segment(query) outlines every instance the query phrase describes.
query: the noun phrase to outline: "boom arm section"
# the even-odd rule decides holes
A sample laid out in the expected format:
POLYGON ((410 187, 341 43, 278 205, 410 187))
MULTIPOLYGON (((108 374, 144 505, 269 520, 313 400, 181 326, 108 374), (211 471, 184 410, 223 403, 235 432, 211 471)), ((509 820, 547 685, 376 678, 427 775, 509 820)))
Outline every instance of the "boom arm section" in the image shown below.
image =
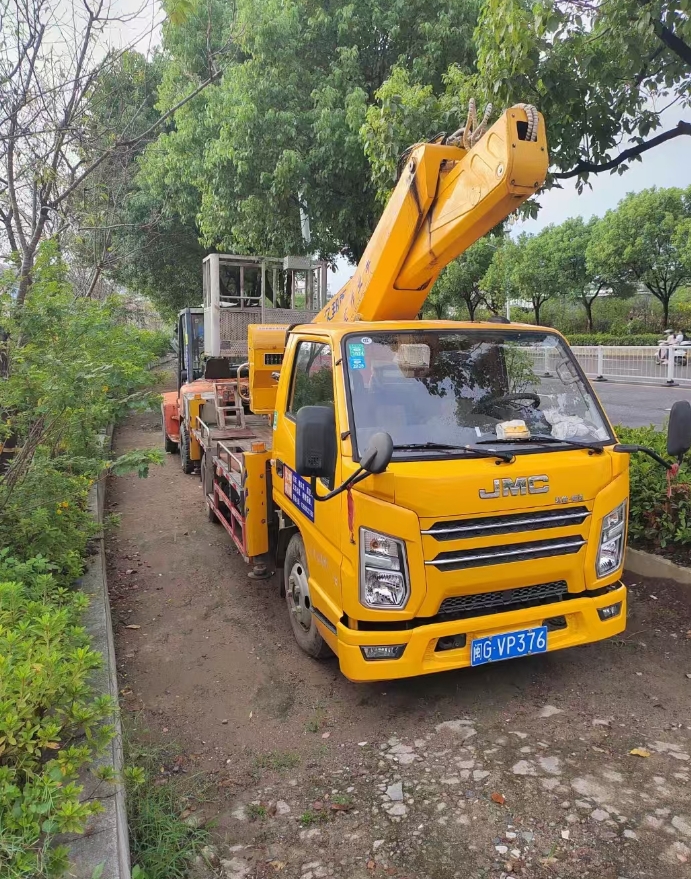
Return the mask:
POLYGON ((548 157, 543 116, 538 114, 536 139, 527 140, 530 130, 527 111, 518 105, 506 111, 477 144, 467 151, 457 146, 428 143, 414 148, 353 276, 316 317, 315 321, 408 320, 416 317, 442 269, 505 218, 543 185, 547 171, 548 157))

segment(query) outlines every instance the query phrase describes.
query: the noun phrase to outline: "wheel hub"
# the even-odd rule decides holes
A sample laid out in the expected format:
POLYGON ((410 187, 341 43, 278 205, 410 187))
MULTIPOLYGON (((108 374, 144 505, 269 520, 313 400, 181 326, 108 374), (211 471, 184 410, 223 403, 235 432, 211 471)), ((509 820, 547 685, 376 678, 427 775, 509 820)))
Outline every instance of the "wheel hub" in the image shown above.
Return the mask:
POLYGON ((311 602, 307 577, 305 567, 298 561, 291 570, 288 580, 288 593, 290 601, 290 610, 296 620, 305 631, 309 631, 311 624, 311 602))

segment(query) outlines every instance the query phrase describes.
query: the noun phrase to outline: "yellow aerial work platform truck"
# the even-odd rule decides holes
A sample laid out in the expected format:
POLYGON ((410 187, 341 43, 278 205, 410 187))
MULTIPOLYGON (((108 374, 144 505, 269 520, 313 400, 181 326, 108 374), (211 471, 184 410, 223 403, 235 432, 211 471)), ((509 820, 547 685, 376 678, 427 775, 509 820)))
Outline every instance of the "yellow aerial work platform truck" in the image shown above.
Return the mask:
MULTIPOLYGON (((398 678, 486 663, 588 643, 620 633, 626 624, 626 589, 620 580, 626 544, 629 454, 643 450, 667 468, 673 466, 650 450, 618 444, 608 419, 562 335, 551 329, 510 323, 504 319, 480 323, 419 320, 418 314, 441 269, 509 214, 542 185, 549 165, 543 118, 533 107, 521 105, 508 109, 482 137, 469 126, 450 140, 417 145, 409 151, 394 191, 352 279, 309 323, 294 326, 250 325, 248 333, 249 414, 236 438, 231 434, 204 449, 201 469, 209 516, 223 524, 258 578, 282 566, 281 589, 298 646, 317 659, 335 652, 344 675, 355 681, 398 678)), ((678 401, 671 411, 668 440, 669 455, 680 460, 691 445, 691 405, 678 401)), ((204 395, 191 393, 184 406, 192 420, 205 404, 204 395)))

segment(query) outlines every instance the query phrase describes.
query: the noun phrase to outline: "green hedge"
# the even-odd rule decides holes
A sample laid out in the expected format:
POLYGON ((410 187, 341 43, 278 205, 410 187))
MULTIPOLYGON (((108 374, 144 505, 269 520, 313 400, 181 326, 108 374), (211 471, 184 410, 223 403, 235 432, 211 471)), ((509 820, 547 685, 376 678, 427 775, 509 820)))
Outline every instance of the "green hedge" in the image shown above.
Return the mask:
MULTIPOLYGON (((691 462, 687 459, 682 466, 676 479, 672 484, 671 498, 667 498, 667 481, 666 472, 657 462, 642 454, 631 455, 630 484, 629 543, 640 548, 658 549, 691 547, 691 462)), ((647 445, 666 457, 666 433, 651 426, 644 428, 617 428, 617 435, 621 442, 647 445)))
MULTIPOLYGON (((77 588, 88 541, 96 527, 86 506, 89 488, 109 466, 102 453, 98 433, 129 407, 151 405, 149 365, 164 345, 161 335, 132 328, 117 300, 102 303, 76 298, 66 279, 66 270, 52 244, 42 246, 34 271, 34 283, 23 308, 19 311, 12 296, 15 279, 10 272, 0 278, 0 325, 10 338, 2 343, 10 370, 0 383, 0 440, 18 448, 0 477, 0 775, 0 876, 7 879, 61 876, 68 867, 66 848, 55 845, 56 834, 83 832, 89 817, 100 809, 98 798, 80 804, 79 774, 112 736, 113 703, 93 690, 89 677, 102 658, 92 648, 81 619, 89 599, 77 588)), ((131 453, 111 465, 120 472, 128 463, 145 474, 148 464, 159 456, 148 453, 131 453)), ((113 779, 101 773, 104 786, 113 779)))
POLYGON ((578 334, 574 333, 567 336, 570 345, 575 346, 591 346, 595 345, 610 346, 656 346, 662 337, 658 334, 642 334, 621 336, 601 333, 595 334, 578 334))

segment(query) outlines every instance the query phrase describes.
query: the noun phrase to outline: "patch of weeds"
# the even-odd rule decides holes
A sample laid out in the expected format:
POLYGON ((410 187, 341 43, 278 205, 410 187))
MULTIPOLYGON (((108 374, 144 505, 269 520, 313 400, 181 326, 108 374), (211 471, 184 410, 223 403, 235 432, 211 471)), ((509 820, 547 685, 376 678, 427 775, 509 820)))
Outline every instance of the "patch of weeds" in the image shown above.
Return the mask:
POLYGON ((331 801, 334 805, 339 806, 345 809, 350 807, 353 805, 353 801, 352 797, 348 794, 337 794, 332 797, 331 801))
POLYGON ((328 819, 328 813, 323 810, 318 811, 313 809, 308 809, 300 816, 299 821, 303 827, 308 827, 317 824, 325 823, 328 819))
POLYGON ((273 751, 264 754, 256 755, 254 762, 255 768, 262 769, 271 769, 277 771, 287 771, 296 767, 300 764, 301 759, 298 753, 287 751, 283 752, 273 751))
POLYGON ((245 811, 248 819, 252 821, 259 820, 263 820, 267 814, 267 810, 265 806, 261 804, 251 803, 245 806, 245 811))
POLYGON ((134 865, 133 874, 148 879, 186 879, 192 859, 208 841, 208 832, 203 828, 190 826, 183 816, 193 814, 186 807, 201 794, 200 778, 181 774, 167 773, 166 767, 175 763, 175 751, 169 747, 148 746, 137 743, 130 732, 125 737, 125 757, 128 767, 125 771, 126 798, 132 860, 134 865))
POLYGON ((307 722, 305 728, 307 732, 316 733, 320 731, 325 726, 326 720, 326 710, 318 705, 315 709, 314 713, 307 722))

